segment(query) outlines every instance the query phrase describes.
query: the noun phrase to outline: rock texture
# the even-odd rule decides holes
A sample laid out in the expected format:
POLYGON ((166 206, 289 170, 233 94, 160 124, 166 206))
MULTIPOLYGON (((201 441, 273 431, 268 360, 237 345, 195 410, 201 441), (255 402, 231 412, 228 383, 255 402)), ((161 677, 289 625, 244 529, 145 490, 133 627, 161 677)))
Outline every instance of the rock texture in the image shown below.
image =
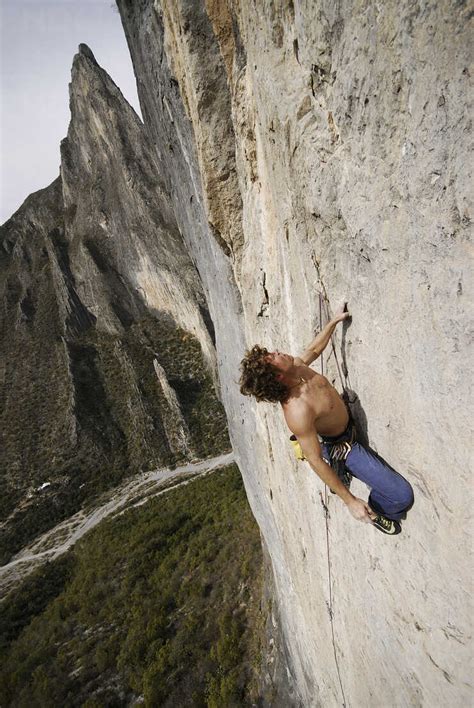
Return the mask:
POLYGON ((1 556, 6 558, 40 532, 77 510, 82 503, 127 475, 177 461, 219 452, 227 446, 226 419, 214 392, 215 368, 214 332, 197 270, 185 248, 163 180, 157 154, 141 122, 108 75, 98 66, 89 48, 82 44, 74 60, 70 88, 71 121, 66 139, 61 144, 61 176, 47 188, 31 195, 0 231, 0 299, 3 307, 0 328, 2 524, 1 556))
MULTIPOLYGON (((465 374, 469 359, 468 291, 472 280, 467 243, 472 209, 467 191, 470 183, 469 36, 471 16, 467 3, 286 1, 249 2, 118 0, 133 60, 145 124, 160 160, 160 175, 172 200, 179 228, 199 271, 215 328, 221 390, 249 499, 271 557, 277 598, 298 696, 291 701, 307 706, 378 706, 467 705, 470 699, 469 648, 469 521, 472 502, 467 471, 472 390, 465 374), (328 316, 325 306, 320 312, 319 292, 334 306, 347 297, 353 317, 352 325, 340 332, 330 356, 315 364, 348 393, 373 446, 411 481, 417 497, 401 536, 390 540, 353 520, 337 499, 326 500, 327 515, 321 503, 322 484, 309 468, 293 460, 279 409, 242 400, 237 388, 238 364, 246 346, 256 342, 298 353, 328 316)), ((354 493, 366 493, 356 482, 354 493)))

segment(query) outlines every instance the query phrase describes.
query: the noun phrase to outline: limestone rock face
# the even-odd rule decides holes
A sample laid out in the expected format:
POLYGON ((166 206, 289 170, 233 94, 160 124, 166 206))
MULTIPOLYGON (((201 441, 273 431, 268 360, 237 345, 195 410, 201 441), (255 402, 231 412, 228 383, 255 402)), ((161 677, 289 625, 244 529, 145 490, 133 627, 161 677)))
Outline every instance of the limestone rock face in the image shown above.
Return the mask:
POLYGON ((71 121, 67 137, 61 144, 61 172, 64 202, 68 223, 67 235, 72 250, 83 255, 78 264, 79 294, 92 313, 97 302, 109 299, 100 297, 104 282, 109 286, 111 280, 114 297, 108 312, 101 309, 102 319, 109 329, 120 329, 127 321, 127 312, 118 311, 134 299, 143 300, 148 308, 167 312, 185 329, 199 336, 210 364, 214 358, 212 341, 199 309, 204 310, 205 303, 196 271, 185 249, 172 211, 169 197, 160 178, 160 168, 155 151, 147 138, 140 120, 102 68, 98 66, 89 48, 81 44, 73 64, 70 88, 71 121), (122 282, 119 275, 124 270, 127 274, 127 284, 122 282), (99 276, 105 271, 109 274, 108 280, 99 276))
MULTIPOLYGON (((469 142, 469 15, 467 3, 286 2, 270 2, 119 0, 118 4, 133 59, 145 125, 159 155, 163 182, 171 195, 177 222, 199 271, 215 326, 221 389, 249 499, 271 557, 277 596, 297 691, 302 705, 347 706, 467 705, 469 701, 469 520, 472 503, 467 466, 472 394, 466 371, 470 357, 467 297, 472 275, 469 264, 468 235, 471 222, 469 142), (373 447, 412 482, 417 500, 398 538, 388 538, 354 520, 337 498, 325 498, 322 484, 306 464, 293 461, 279 407, 253 405, 238 393, 238 364, 246 346, 256 342, 296 354, 304 348, 327 318, 326 297, 331 311, 346 297, 353 317, 351 325, 338 332, 334 351, 313 364, 341 389, 346 388, 373 447)), ((365 497, 364 485, 354 482, 353 492, 365 497)))
POLYGON ((0 354, 0 378, 2 517, 0 556, 4 560, 43 530, 77 510, 83 502, 133 473, 224 450, 228 445, 225 416, 216 396, 214 333, 198 273, 184 245, 160 171, 159 159, 143 125, 106 72, 98 66, 90 49, 82 44, 73 62, 70 90, 71 121, 66 139, 61 144, 61 176, 47 188, 32 195, 0 229, 0 299, 2 303, 0 354))

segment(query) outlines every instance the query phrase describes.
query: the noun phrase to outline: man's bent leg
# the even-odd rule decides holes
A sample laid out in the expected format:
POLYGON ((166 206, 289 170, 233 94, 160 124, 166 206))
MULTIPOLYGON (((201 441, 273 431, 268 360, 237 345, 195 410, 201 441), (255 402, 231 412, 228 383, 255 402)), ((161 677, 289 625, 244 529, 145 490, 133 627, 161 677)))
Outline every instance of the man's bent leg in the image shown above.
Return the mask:
POLYGON ((413 489, 407 480, 400 474, 392 468, 379 456, 372 450, 364 448, 358 443, 354 443, 346 461, 346 465, 351 474, 367 484, 371 489, 368 503, 373 510, 392 520, 398 520, 404 518, 407 510, 412 506, 414 500, 413 489))

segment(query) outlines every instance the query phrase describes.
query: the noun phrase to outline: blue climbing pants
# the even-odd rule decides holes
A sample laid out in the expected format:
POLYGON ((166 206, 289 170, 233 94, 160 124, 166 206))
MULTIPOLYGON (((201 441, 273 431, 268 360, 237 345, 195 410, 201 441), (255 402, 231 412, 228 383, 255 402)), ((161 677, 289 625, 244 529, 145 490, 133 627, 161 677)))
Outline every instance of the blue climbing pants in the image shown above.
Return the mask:
POLYGON ((347 446, 346 456, 343 462, 349 473, 369 486, 371 490, 368 500, 368 505, 375 511, 394 521, 405 518, 406 512, 412 505, 414 500, 413 489, 407 480, 387 463, 372 449, 364 447, 354 439, 354 430, 352 420, 341 436, 334 438, 323 437, 323 444, 324 456, 329 460, 332 467, 337 448, 341 446, 341 442, 347 446))

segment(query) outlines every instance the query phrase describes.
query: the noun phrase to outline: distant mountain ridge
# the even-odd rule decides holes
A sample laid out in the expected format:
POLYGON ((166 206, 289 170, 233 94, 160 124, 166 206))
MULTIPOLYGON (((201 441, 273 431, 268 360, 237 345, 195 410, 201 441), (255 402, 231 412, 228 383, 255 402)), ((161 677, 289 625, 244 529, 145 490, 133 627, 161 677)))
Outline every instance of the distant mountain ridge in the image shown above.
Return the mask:
POLYGON ((85 44, 81 45, 73 63, 70 90, 71 121, 67 137, 61 143, 61 174, 50 186, 29 196, 19 210, 2 226, 0 234, 0 300, 3 304, 0 325, 1 429, 0 462, 2 490, 1 557, 5 559, 40 532, 79 508, 80 504, 127 475, 177 461, 210 455, 229 448, 224 411, 216 396, 214 333, 198 274, 184 246, 161 176, 159 161, 140 120, 85 44))

